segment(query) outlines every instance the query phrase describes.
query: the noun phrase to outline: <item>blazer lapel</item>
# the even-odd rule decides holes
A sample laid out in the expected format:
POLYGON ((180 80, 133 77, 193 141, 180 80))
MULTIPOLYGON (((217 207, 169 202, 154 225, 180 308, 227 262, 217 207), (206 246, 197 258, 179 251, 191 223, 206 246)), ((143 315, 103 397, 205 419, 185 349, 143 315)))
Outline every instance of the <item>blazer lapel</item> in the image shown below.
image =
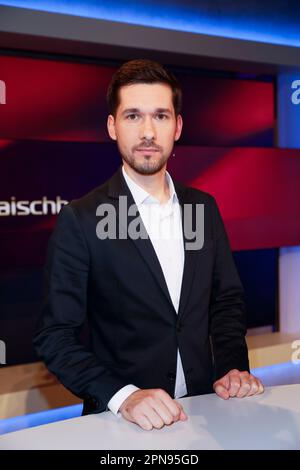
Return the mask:
MULTIPOLYGON (((176 314, 169 292, 162 269, 149 236, 145 239, 142 238, 134 239, 128 237, 134 244, 141 256, 147 264, 152 274, 158 285, 160 290, 166 298, 174 311, 174 314, 176 314)), ((118 214, 119 208, 119 196, 127 196, 127 210, 130 206, 135 204, 133 197, 123 177, 121 167, 120 167, 117 173, 115 173, 109 182, 108 194, 112 201, 116 210, 117 218, 119 222, 118 214)), ((140 215, 138 211, 135 216, 127 216, 128 225, 122 228, 128 233, 128 227, 130 223, 134 219, 140 215)), ((141 217, 140 218, 140 222, 145 233, 147 233, 141 217)))
MULTIPOLYGON (((187 301, 188 301, 195 272, 196 263, 197 257, 199 250, 193 250, 187 249, 187 244, 190 240, 187 239, 186 234, 184 230, 184 220, 191 217, 194 218, 194 212, 195 206, 189 196, 188 188, 182 186, 174 182, 174 184, 181 208, 182 212, 182 225, 184 245, 184 251, 185 255, 184 260, 184 266, 179 305, 178 313, 178 317, 182 318, 185 308, 187 301), (191 214, 187 211, 186 204, 191 204, 193 209, 191 214)), ((188 223, 194 225, 192 220, 188 220, 188 223)))

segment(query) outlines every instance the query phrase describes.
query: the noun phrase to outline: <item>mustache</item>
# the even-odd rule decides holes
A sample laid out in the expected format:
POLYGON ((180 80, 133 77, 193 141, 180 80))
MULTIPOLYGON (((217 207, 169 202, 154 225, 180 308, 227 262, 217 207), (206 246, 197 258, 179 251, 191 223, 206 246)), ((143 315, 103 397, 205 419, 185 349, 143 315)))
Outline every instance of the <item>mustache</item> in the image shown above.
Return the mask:
POLYGON ((159 151, 163 150, 162 149, 160 146, 151 141, 144 141, 144 142, 132 148, 135 150, 148 149, 150 148, 159 151))

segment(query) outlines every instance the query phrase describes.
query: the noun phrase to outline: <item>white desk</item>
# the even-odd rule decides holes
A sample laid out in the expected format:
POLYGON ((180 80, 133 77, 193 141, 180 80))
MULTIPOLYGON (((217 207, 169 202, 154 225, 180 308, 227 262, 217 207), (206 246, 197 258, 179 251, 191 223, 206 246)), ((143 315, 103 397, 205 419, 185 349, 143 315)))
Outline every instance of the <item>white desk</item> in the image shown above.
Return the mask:
POLYGON ((263 395, 240 399, 234 398, 227 401, 222 400, 214 394, 179 399, 190 419, 185 422, 178 422, 159 430, 145 431, 135 425, 115 416, 110 412, 95 414, 54 423, 7 434, 0 437, 0 449, 82 449, 111 450, 116 449, 125 450, 140 449, 144 450, 175 449, 179 450, 222 449, 300 449, 300 385, 289 385, 267 388, 263 395))

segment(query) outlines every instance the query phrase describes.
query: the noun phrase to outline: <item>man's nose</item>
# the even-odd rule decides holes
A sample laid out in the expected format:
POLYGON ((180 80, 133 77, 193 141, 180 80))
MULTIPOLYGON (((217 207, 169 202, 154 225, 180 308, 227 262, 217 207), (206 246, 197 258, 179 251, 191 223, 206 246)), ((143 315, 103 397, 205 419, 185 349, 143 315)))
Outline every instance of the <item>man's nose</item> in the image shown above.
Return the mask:
POLYGON ((140 134, 140 138, 142 139, 151 140, 155 138, 155 128, 151 117, 150 116, 146 116, 142 124, 140 134))

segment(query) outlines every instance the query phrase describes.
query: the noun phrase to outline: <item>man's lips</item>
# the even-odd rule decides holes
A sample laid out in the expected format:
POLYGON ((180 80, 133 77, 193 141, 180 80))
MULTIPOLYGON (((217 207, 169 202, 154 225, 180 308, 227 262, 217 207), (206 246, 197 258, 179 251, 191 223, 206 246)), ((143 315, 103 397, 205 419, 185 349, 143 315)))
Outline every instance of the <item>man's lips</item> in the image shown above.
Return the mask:
POLYGON ((149 152, 158 152, 158 149, 152 148, 139 148, 137 149, 136 150, 136 151, 149 152))

